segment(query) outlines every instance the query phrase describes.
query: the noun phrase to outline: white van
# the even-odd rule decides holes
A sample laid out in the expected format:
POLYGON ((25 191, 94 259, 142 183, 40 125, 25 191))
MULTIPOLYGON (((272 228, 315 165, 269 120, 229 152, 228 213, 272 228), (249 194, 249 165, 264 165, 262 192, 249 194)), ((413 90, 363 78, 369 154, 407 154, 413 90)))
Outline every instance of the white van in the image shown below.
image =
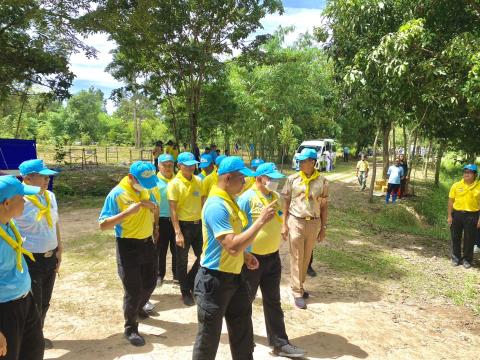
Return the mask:
POLYGON ((299 164, 295 157, 305 148, 311 148, 316 150, 317 154, 317 162, 315 166, 317 170, 323 171, 326 169, 326 165, 325 152, 328 151, 332 154, 333 160, 334 165, 336 161, 336 145, 335 140, 331 139, 319 139, 317 140, 310 140, 302 142, 298 148, 292 160, 292 169, 297 170, 299 169, 299 164))

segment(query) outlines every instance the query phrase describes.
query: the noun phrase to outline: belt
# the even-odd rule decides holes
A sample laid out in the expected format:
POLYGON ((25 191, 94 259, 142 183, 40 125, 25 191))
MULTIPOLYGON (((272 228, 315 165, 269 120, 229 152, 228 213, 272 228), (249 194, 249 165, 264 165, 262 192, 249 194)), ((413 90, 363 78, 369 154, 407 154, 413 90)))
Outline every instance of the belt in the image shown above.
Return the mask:
POLYGON ((472 214, 472 215, 480 213, 480 211, 471 211, 457 210, 453 209, 454 212, 465 214, 472 214))
POLYGON ((188 221, 184 221, 180 220, 179 223, 182 224, 182 223, 185 224, 201 224, 201 220, 188 221))
POLYGON ((151 236, 143 239, 129 238, 123 238, 117 237, 117 240, 124 241, 134 242, 141 243, 146 243, 150 241, 154 242, 153 241, 153 239, 151 236))
POLYGON ((55 248, 55 249, 48 251, 44 253, 32 253, 32 254, 35 258, 40 257, 49 258, 53 256, 57 251, 58 248, 55 248))
POLYGON ((298 219, 309 221, 313 220, 317 220, 321 218, 319 217, 300 217, 290 214, 292 216, 298 219))
POLYGON ((159 220, 168 221, 172 222, 171 221, 171 218, 169 217, 159 217, 159 220))
POLYGON ((278 254, 278 250, 272 253, 266 254, 261 255, 259 254, 252 253, 255 257, 260 258, 266 258, 274 256, 278 254))

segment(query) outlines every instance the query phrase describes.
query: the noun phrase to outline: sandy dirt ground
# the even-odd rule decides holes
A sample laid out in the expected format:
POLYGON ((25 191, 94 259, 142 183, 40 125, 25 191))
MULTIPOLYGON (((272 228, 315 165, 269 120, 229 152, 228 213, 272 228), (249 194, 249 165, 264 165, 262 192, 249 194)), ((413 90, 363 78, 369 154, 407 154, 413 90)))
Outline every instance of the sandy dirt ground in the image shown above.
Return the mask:
MULTIPOLYGON (((283 243, 281 249, 283 275, 281 291, 287 331, 292 343, 306 349, 310 359, 477 359, 480 347, 480 321, 467 309, 452 305, 444 300, 419 302, 406 296, 402 298, 390 296, 388 289, 352 283, 350 287, 338 286, 340 276, 319 262, 313 263, 319 276, 307 280, 306 287, 311 293, 307 310, 297 310, 293 306, 288 284, 289 274, 287 245, 283 243)), ((186 307, 181 303, 178 286, 169 280, 155 290, 151 300, 156 306, 155 315, 141 323, 140 330, 145 336, 147 343, 143 348, 133 348, 122 338, 122 288, 116 274, 113 239, 107 240, 112 249, 105 256, 89 257, 89 261, 83 262, 81 253, 68 254, 69 242, 80 241, 98 232, 96 220, 99 209, 83 209, 61 213, 61 225, 66 247, 64 267, 55 287, 52 303, 45 325, 45 336, 53 340, 55 348, 46 352, 45 359, 82 360, 145 359, 190 359, 197 328, 195 307, 186 307)), ((259 293, 253 307, 253 319, 256 346, 254 355, 256 359, 274 359, 267 342, 260 297, 259 293)), ((352 177, 333 175, 331 202, 338 199, 351 189, 352 177)), ((231 359, 225 325, 216 359, 231 359)), ((167 271, 167 279, 171 279, 171 274, 167 271)), ((416 255, 412 253, 410 257, 414 260, 416 255)))

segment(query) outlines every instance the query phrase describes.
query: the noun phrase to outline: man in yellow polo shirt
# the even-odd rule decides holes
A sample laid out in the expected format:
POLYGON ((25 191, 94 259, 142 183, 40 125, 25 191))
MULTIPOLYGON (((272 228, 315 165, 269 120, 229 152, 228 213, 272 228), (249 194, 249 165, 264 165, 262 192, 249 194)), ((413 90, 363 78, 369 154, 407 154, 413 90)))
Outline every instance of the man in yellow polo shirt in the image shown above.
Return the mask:
POLYGON ((466 269, 470 268, 473 262, 474 246, 477 232, 480 227, 479 213, 480 209, 480 183, 477 179, 478 169, 475 164, 470 164, 463 167, 463 179, 453 184, 449 192, 448 211, 448 221, 451 231, 451 257, 453 266, 458 266, 461 262, 466 269), (462 234, 463 236, 463 257, 462 254, 462 234))
POLYGON ((168 183, 167 190, 167 194, 170 205, 171 219, 176 238, 176 269, 183 302, 186 306, 190 306, 194 305, 192 293, 195 276, 198 270, 202 248, 201 212, 202 210, 202 184, 200 179, 193 174, 198 163, 192 153, 188 152, 184 152, 178 155, 178 163, 179 171, 174 179, 168 183), (188 254, 191 246, 197 259, 188 272, 188 254))
POLYGON ((215 169, 208 175, 203 179, 202 184, 202 194, 203 202, 205 201, 208 196, 210 191, 214 185, 217 185, 218 179, 218 177, 217 170, 221 163, 227 156, 223 155, 219 155, 215 160, 216 169, 215 169))
POLYGON ((194 294, 197 303, 198 331, 193 351, 193 360, 211 360, 215 359, 219 343, 224 316, 227 323, 232 360, 253 359, 253 329, 251 317, 252 309, 246 285, 241 275, 241 270, 244 263, 252 270, 258 268, 258 260, 252 255, 244 252, 254 239, 260 229, 272 219, 275 213, 276 201, 264 208, 256 221, 246 231, 241 230, 249 224, 246 216, 239 208, 234 198, 241 191, 244 184, 244 176, 253 176, 253 172, 246 168, 241 158, 237 157, 227 157, 220 165, 218 171, 218 186, 213 187, 203 209, 202 220, 204 241, 201 266, 196 278, 194 294))
POLYGON ((357 163, 356 170, 356 175, 362 191, 364 191, 366 187, 366 184, 368 176, 369 169, 369 165, 365 158, 365 157, 364 153, 363 155, 362 153, 361 158, 357 163))
POLYGON ((250 227, 258 218, 264 208, 273 201, 277 200, 275 217, 259 231, 252 244, 248 249, 258 260, 260 267, 256 270, 250 270, 244 267, 242 272, 247 283, 251 302, 253 303, 259 286, 262 293, 263 308, 269 345, 273 347, 274 355, 288 357, 305 357, 305 351, 290 344, 285 329, 284 315, 281 305, 280 291, 281 271, 281 262, 279 254, 279 249, 281 238, 282 219, 281 204, 277 202, 280 198, 276 191, 280 180, 286 176, 278 172, 274 163, 264 163, 259 166, 255 174, 256 182, 251 188, 241 195, 238 201, 240 209, 246 213, 250 227))
POLYGON ((138 317, 149 317, 142 308, 146 304, 154 290, 156 285, 158 263, 153 236, 155 228, 158 232, 158 208, 155 203, 153 196, 149 190, 156 187, 158 179, 156 175, 156 170, 153 164, 147 162, 137 161, 131 165, 128 176, 124 177, 116 187, 108 194, 99 218, 100 230, 115 229, 118 273, 124 288, 124 302, 123 307, 125 320, 124 335, 133 346, 142 346, 146 343, 144 339, 138 332, 138 317))

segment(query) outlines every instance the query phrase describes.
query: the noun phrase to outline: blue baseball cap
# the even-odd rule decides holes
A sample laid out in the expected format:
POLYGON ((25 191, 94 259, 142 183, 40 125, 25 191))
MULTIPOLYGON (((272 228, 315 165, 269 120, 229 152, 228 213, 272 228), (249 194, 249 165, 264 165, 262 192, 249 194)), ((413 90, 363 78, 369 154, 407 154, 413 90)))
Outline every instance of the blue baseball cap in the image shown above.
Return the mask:
POLYGON ((301 153, 296 156, 296 159, 300 161, 302 161, 308 159, 312 159, 317 160, 317 152, 315 149, 311 148, 304 148, 301 152, 301 153))
POLYGON ((209 167, 213 163, 213 159, 211 155, 209 154, 202 154, 200 158, 200 161, 199 168, 201 168, 201 169, 209 167))
POLYGON ((152 163, 143 161, 135 161, 130 167, 130 174, 134 176, 141 186, 147 189, 151 189, 157 186, 158 179, 156 173, 155 167, 152 163))
POLYGON ((225 155, 220 155, 218 156, 217 156, 215 160, 215 164, 218 166, 220 166, 221 162, 228 157, 225 155))
POLYGON ((168 161, 174 162, 174 159, 172 155, 168 154, 161 154, 158 158, 158 162, 161 163, 166 162, 170 162, 168 161))
POLYGON ((41 191, 41 187, 32 186, 21 183, 16 177, 9 175, 0 176, 0 203, 13 197, 17 195, 23 196, 26 195, 32 195, 37 194, 41 191))
POLYGON ((255 177, 262 176, 266 176, 273 179, 278 179, 285 178, 286 176, 280 173, 277 169, 275 164, 271 162, 267 162, 267 163, 262 164, 257 168, 255 173, 255 177))
POLYGON ((264 160, 260 158, 256 158, 251 161, 251 166, 252 168, 256 168, 261 165, 265 163, 265 161, 264 160))
POLYGON ((33 160, 29 160, 22 162, 19 166, 19 170, 21 175, 24 176, 35 173, 37 173, 41 175, 50 176, 56 175, 59 173, 58 172, 48 169, 45 165, 43 160, 39 159, 31 159, 33 160))
POLYGON ((223 175, 229 173, 235 172, 239 172, 246 176, 254 176, 255 174, 254 172, 246 167, 243 161, 240 157, 234 156, 230 156, 223 159, 218 169, 218 175, 223 175))
POLYGON ((478 173, 478 169, 477 165, 473 164, 468 164, 463 167, 464 172, 466 170, 467 170, 477 173, 478 173))
POLYGON ((199 163, 195 158, 195 156, 190 152, 183 152, 179 154, 177 160, 178 164, 181 164, 186 166, 190 166, 195 165, 199 163))

